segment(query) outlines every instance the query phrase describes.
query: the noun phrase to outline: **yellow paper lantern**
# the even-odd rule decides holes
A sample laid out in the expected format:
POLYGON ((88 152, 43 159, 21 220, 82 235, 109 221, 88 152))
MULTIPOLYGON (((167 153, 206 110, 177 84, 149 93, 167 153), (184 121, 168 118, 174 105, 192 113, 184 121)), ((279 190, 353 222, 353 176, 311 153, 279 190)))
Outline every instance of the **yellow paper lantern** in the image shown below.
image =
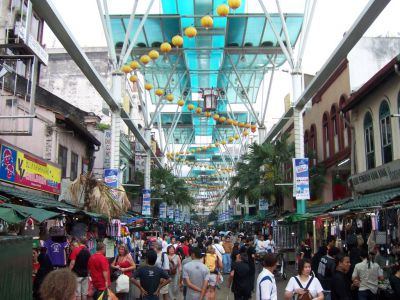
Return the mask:
POLYGON ((172 48, 170 44, 167 42, 165 42, 161 44, 160 47, 160 51, 163 53, 168 53, 170 52, 172 48))
POLYGON ((254 133, 255 133, 257 128, 251 128, 251 132, 254 133))
POLYGON ((148 54, 149 57, 153 60, 154 60, 158 59, 159 55, 159 52, 155 50, 151 50, 148 54))
POLYGON ((226 4, 222 4, 218 6, 216 11, 219 16, 227 16, 229 13, 229 8, 226 4))
POLYGON ((202 112, 202 108, 201 107, 197 107, 195 111, 196 114, 201 114, 202 112))
POLYGON ((144 88, 145 86, 145 89, 149 91, 150 90, 154 87, 153 86, 151 83, 145 83, 144 88))
POLYGON ((191 38, 197 36, 197 29, 195 27, 191 26, 189 27, 187 27, 184 32, 187 37, 191 38))
POLYGON ((239 122, 235 120, 233 120, 233 124, 234 126, 238 126, 238 124, 239 122))
POLYGON ((228 139, 229 143, 231 143, 235 140, 234 139, 233 137, 229 137, 228 139))
POLYGON ((205 118, 206 117, 207 118, 211 117, 211 113, 207 111, 204 113, 205 118))
POLYGON ((131 75, 129 78, 130 81, 133 82, 137 82, 138 80, 138 76, 136 75, 131 75))
POLYGON ((201 152, 202 149, 201 148, 197 148, 197 152, 201 152))
POLYGON ((213 19, 208 15, 201 18, 201 24, 205 29, 209 29, 210 28, 213 26, 213 19))
POLYGON ((204 151, 208 150, 207 149, 207 146, 203 146, 202 149, 204 151))
POLYGON ((251 125, 251 129, 257 129, 257 125, 253 125, 255 124, 251 125))
POLYGON ((239 138, 239 134, 235 134, 234 137, 235 140, 238 140, 239 138))
POLYGON ((140 57, 140 61, 145 65, 149 63, 151 59, 148 55, 143 55, 140 57))
POLYGON ((228 4, 231 9, 235 10, 240 7, 241 3, 241 0, 228 0, 228 4))
POLYGON ((177 101, 178 106, 182 107, 183 105, 184 107, 185 101, 181 99, 180 99, 177 101))
POLYGON ((244 130, 242 134, 242 135, 246 137, 247 135, 248 137, 249 132, 246 130, 244 130))
POLYGON ((237 125, 241 128, 242 128, 246 125, 242 122, 241 122, 237 125))
POLYGON ((174 95, 172 94, 167 94, 166 96, 166 100, 170 102, 172 102, 174 99, 174 95))
POLYGON ((217 147, 221 146, 220 145, 220 144, 217 140, 215 143, 216 148, 217 147))
POLYGON ((172 44, 176 47, 181 47, 183 44, 183 38, 179 35, 175 35, 172 39, 172 44))
POLYGON ((161 89, 156 89, 155 92, 156 95, 160 97, 160 96, 164 95, 164 91, 161 89))
POLYGON ((220 116, 218 120, 220 121, 218 122, 224 123, 226 120, 226 118, 222 116, 221 117, 220 116))
POLYGON ((221 144, 224 145, 226 145, 226 141, 225 140, 221 140, 221 144))
POLYGON ((123 67, 122 65, 121 71, 125 73, 126 74, 130 73, 132 70, 130 66, 128 65, 124 65, 123 67))
POLYGON ((233 120, 229 118, 226 120, 226 122, 228 125, 232 125, 233 124, 233 120))
POLYGON ((215 121, 219 120, 219 115, 218 114, 214 114, 213 118, 215 121))
POLYGON ((187 107, 189 111, 192 111, 194 109, 194 105, 193 104, 189 104, 187 107))
POLYGON ((136 70, 136 69, 140 68, 140 64, 135 60, 130 63, 130 67, 132 70, 136 70))
POLYGON ((244 127, 248 129, 251 128, 251 124, 250 123, 246 123, 244 127))

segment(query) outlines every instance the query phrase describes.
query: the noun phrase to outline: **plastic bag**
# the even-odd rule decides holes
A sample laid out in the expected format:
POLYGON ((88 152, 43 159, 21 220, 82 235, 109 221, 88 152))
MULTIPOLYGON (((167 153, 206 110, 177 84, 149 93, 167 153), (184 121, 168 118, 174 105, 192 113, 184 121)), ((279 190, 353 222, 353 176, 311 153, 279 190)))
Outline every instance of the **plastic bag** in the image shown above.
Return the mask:
MULTIPOLYGON (((118 300, 118 298, 109 288, 108 291, 108 300, 118 300)), ((122 275, 124 276, 128 277, 126 275, 122 275)))
POLYGON ((129 293, 129 278, 127 275, 121 274, 116 281, 116 292, 119 293, 129 293))

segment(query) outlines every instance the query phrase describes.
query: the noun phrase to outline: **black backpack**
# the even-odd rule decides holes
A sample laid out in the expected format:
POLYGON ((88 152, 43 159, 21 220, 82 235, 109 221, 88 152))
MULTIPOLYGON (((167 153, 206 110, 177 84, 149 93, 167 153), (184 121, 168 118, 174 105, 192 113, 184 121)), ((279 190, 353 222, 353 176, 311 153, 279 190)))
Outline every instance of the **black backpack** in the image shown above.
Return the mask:
POLYGON ((72 270, 78 277, 88 277, 88 262, 91 255, 89 251, 85 246, 78 254, 75 261, 75 264, 72 270))

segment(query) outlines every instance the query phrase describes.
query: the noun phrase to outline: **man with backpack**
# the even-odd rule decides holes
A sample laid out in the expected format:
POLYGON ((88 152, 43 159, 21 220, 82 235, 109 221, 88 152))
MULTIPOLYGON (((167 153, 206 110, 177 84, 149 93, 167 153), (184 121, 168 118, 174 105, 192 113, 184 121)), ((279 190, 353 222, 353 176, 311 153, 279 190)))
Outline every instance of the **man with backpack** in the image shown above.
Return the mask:
POLYGON ((327 255, 323 256, 320 261, 318 268, 318 272, 317 277, 320 281, 324 291, 323 290, 325 300, 331 300, 331 295, 332 279, 335 272, 336 268, 335 256, 339 254, 340 250, 336 247, 332 247, 328 249, 328 251, 327 255))
MULTIPOLYGON (((168 256, 166 252, 162 252, 163 247, 161 243, 157 242, 155 248, 156 253, 157 255, 157 259, 155 263, 155 266, 161 269, 167 274, 168 274, 170 269, 168 256)), ((162 295, 163 300, 167 300, 168 296, 169 284, 163 286, 160 290, 160 295, 162 295)))
POLYGON ((273 274, 276 268, 278 260, 275 254, 265 254, 263 261, 263 269, 260 273, 257 279, 256 294, 256 300, 277 300, 277 289, 275 279, 273 274))
POLYGON ((75 246, 72 251, 70 257, 70 262, 69 269, 75 273, 77 277, 77 281, 76 298, 78 300, 86 300, 88 292, 88 274, 89 276, 88 267, 88 262, 90 258, 90 253, 85 244, 86 241, 83 237, 76 242, 75 246))

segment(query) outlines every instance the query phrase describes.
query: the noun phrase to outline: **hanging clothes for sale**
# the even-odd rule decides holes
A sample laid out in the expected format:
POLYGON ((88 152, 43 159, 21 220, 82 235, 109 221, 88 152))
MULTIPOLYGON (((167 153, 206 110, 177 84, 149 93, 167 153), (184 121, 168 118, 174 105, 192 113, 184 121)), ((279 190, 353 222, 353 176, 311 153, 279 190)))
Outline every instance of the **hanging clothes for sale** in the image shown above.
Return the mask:
POLYGON ((67 242, 65 237, 53 237, 50 239, 45 241, 43 245, 47 250, 47 253, 54 267, 65 267, 66 265, 66 253, 65 251, 68 246, 68 242, 67 242))

